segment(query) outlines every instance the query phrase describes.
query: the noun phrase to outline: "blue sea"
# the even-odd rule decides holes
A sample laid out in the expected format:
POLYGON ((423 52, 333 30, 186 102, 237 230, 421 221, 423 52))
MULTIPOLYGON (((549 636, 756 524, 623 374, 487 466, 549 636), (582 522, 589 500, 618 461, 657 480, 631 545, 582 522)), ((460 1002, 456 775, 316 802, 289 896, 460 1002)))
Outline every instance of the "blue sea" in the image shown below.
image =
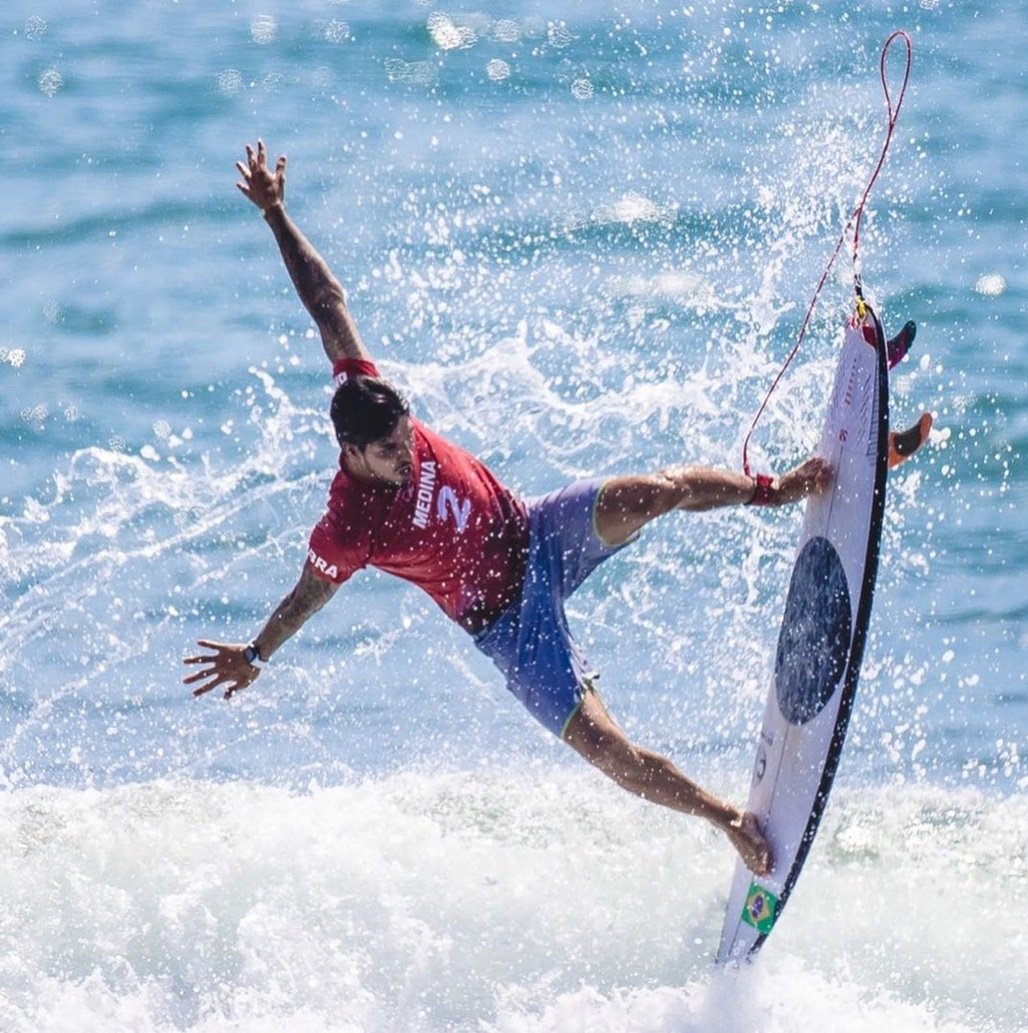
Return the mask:
MULTIPOLYGON (((1026 11, 1020 2, 519 2, 439 6, 431 0, 146 0, 7 0, 0 18, 0 1028, 5 1033, 342 1033, 721 1033, 1011 1033, 1028 1029, 1028 487, 1026 11), (726 973, 711 965, 735 860, 726 842, 706 826, 625 795, 542 730, 506 693, 493 668, 427 598, 396 579, 364 571, 278 653, 254 687, 231 701, 192 697, 180 679, 198 638, 247 642, 297 578, 335 466, 327 364, 265 224, 232 184, 247 141, 288 155, 288 208, 341 278, 367 344, 425 421, 482 457, 503 481, 528 496, 588 476, 699 462, 739 469, 749 421, 795 339, 813 288, 877 158, 885 131, 879 49, 898 27, 914 40, 913 72, 894 142, 863 219, 860 261, 865 286, 890 332, 916 318, 916 348, 891 379, 895 426, 931 409, 936 426, 922 454, 891 476, 875 610, 850 734, 824 823, 788 909, 755 965, 726 973)), ((801 518, 798 508, 671 516, 595 575, 571 603, 571 619, 620 724, 718 794, 743 802, 801 518)), ((823 290, 810 330, 749 446, 755 467, 783 470, 815 449, 852 289, 846 252, 823 290)), ((887 62, 894 93, 904 64, 898 48, 887 62)))

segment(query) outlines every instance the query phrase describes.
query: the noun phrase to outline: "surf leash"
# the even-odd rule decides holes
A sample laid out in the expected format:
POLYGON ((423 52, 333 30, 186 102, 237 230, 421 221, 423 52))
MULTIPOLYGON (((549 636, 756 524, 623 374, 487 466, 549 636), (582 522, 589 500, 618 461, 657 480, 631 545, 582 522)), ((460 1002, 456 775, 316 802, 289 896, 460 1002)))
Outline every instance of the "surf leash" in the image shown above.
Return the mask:
POLYGON ((910 79, 913 45, 910 37, 905 30, 896 30, 884 42, 880 57, 880 77, 885 100, 887 117, 886 132, 877 163, 865 186, 859 202, 847 222, 830 256, 807 308, 796 342, 774 379, 756 413, 744 440, 742 452, 743 472, 752 477, 748 454, 750 439, 772 396, 795 357, 805 337, 818 300, 851 229, 853 233, 852 263, 857 312, 861 319, 866 315, 866 309, 859 267, 860 226, 868 198, 882 170, 892 143, 897 122, 910 79), (905 51, 902 83, 894 101, 889 85, 886 63, 890 48, 898 41, 902 41, 905 51))

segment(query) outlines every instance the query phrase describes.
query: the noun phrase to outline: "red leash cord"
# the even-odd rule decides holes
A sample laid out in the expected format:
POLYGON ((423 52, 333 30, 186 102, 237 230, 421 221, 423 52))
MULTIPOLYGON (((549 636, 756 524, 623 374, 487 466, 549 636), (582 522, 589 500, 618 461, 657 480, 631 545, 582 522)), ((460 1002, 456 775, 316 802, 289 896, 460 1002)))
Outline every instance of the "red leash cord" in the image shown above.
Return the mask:
POLYGON ((888 37, 883 46, 880 58, 880 76, 887 109, 887 131, 877 163, 866 185, 860 200, 844 228, 833 250, 808 306, 795 344, 772 383, 758 409, 744 440, 742 453, 743 471, 747 476, 752 476, 748 455, 748 448, 751 437, 773 394, 782 378, 794 359, 804 339, 817 302, 851 227, 853 231, 852 263, 854 271, 854 286, 859 308, 863 316, 863 297, 858 265, 859 239, 860 226, 867 200, 883 168, 892 140, 909 81, 912 62, 912 41, 905 31, 897 30, 888 37), (894 107, 886 70, 886 61, 889 49, 900 38, 905 45, 905 64, 902 84, 894 107))

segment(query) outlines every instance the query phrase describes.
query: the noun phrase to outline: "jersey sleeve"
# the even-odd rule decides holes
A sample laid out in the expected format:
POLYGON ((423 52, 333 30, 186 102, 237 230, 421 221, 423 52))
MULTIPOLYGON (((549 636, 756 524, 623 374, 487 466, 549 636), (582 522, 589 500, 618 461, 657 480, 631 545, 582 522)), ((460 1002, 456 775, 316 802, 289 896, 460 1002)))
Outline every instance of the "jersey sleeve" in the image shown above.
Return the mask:
POLYGON ((340 386, 352 377, 358 376, 379 377, 379 373, 374 363, 369 360, 348 358, 344 358, 336 361, 333 365, 332 374, 335 385, 340 386))
POLYGON ((312 531, 309 540, 307 562, 313 573, 321 579, 340 585, 346 581, 358 570, 367 565, 367 557, 361 555, 361 550, 342 542, 336 530, 330 513, 326 513, 312 531))

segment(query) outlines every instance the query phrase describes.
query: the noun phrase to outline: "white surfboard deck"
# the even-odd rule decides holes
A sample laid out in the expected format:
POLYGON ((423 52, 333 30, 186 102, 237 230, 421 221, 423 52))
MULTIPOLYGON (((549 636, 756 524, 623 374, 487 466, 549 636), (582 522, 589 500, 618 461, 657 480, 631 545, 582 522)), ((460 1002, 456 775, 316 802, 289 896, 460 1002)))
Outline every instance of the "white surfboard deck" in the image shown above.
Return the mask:
POLYGON ((832 465, 833 481, 828 493, 808 500, 780 633, 767 703, 757 746, 748 809, 756 814, 770 843, 774 868, 768 877, 756 877, 739 861, 730 893, 717 962, 737 961, 756 953, 772 929, 791 894, 817 830, 839 760, 857 684, 872 602, 885 497, 888 426, 888 380, 886 346, 880 323, 870 310, 861 325, 847 325, 819 451, 832 465))

